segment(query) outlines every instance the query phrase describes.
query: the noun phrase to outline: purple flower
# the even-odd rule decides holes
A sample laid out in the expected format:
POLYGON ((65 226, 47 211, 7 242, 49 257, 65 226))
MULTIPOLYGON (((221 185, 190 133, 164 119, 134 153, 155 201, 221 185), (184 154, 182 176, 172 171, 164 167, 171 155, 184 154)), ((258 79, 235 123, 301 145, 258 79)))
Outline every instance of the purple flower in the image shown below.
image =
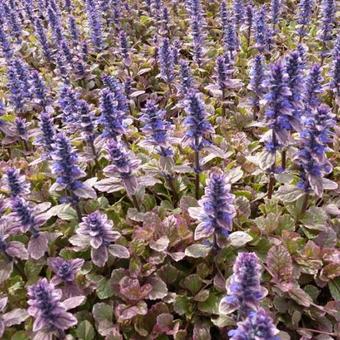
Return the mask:
POLYGON ((331 142, 331 128, 335 125, 334 116, 327 105, 320 105, 313 115, 305 116, 303 122, 303 129, 300 133, 299 147, 294 159, 300 170, 300 182, 298 183, 298 187, 306 192, 313 191, 317 196, 321 197, 323 193, 323 176, 332 172, 332 165, 328 160, 326 154, 328 150, 327 144, 331 142))
POLYGON ((61 23, 61 19, 58 14, 52 7, 53 6, 49 6, 47 9, 48 21, 50 27, 51 27, 53 39, 56 46, 60 46, 61 43, 63 39, 63 36, 61 23))
POLYGON ((79 197, 86 198, 95 198, 96 196, 95 191, 84 183, 82 183, 79 179, 85 176, 85 172, 81 170, 78 164, 78 157, 76 152, 72 147, 68 138, 62 133, 58 133, 55 138, 55 142, 53 146, 54 150, 52 153, 52 167, 51 165, 52 174, 56 176, 56 182, 54 185, 53 189, 58 191, 65 190, 67 195, 67 199, 70 199, 72 203, 78 203, 79 197))
POLYGON ((275 327, 271 318, 267 315, 266 310, 260 309, 257 311, 250 312, 246 319, 242 322, 237 323, 238 328, 234 330, 229 331, 228 334, 231 340, 248 340, 252 339, 261 340, 280 340, 280 337, 278 336, 279 330, 275 327))
POLYGON ((77 320, 71 313, 67 312, 67 305, 61 302, 62 293, 61 290, 55 288, 53 284, 48 282, 46 278, 42 278, 35 284, 28 287, 28 306, 29 304, 28 312, 34 319, 33 328, 33 332, 54 333, 58 336, 64 336, 64 331, 77 324, 77 320))
POLYGON ((47 153, 49 153, 53 150, 53 146, 55 139, 56 131, 54 126, 53 119, 49 113, 45 112, 41 112, 40 115, 40 123, 39 121, 40 133, 36 139, 36 143, 44 148, 47 153))
POLYGON ((51 284, 52 283, 57 286, 62 284, 61 288, 63 292, 63 298, 70 298, 68 297, 83 295, 83 291, 80 289, 75 281, 77 272, 79 271, 85 262, 83 259, 78 259, 66 260, 60 257, 47 258, 48 266, 51 268, 55 275, 51 280, 51 284))
POLYGON ((333 64, 331 72, 331 77, 332 79, 330 83, 330 87, 333 91, 336 97, 340 98, 340 35, 338 35, 338 37, 334 45, 333 54, 333 64))
POLYGON ((65 124, 72 123, 78 123, 79 119, 79 107, 80 97, 79 93, 78 93, 68 85, 64 83, 60 90, 59 98, 58 103, 62 111, 62 119, 65 124))
POLYGON ((46 87, 46 86, 41 76, 38 71, 32 71, 31 74, 31 78, 32 86, 31 90, 32 94, 32 97, 34 97, 37 99, 38 103, 44 107, 49 103, 48 97, 48 93, 46 87))
POLYGON ((272 65, 271 68, 270 76, 265 85, 267 86, 269 92, 265 95, 266 105, 265 116, 267 125, 271 130, 271 134, 266 140, 266 149, 270 152, 275 152, 280 147, 286 146, 288 144, 290 137, 290 132, 298 123, 292 113, 292 108, 289 100, 291 93, 288 84, 288 77, 284 65, 279 61, 272 65))
POLYGON ((216 60, 216 68, 217 82, 220 90, 223 91, 227 88, 228 77, 228 73, 227 66, 225 62, 225 57, 223 56, 219 56, 216 60))
POLYGON ((255 20, 255 40, 256 42, 255 47, 261 52, 267 51, 269 50, 270 40, 270 36, 267 25, 266 18, 266 8, 263 4, 257 12, 255 20))
POLYGON ((117 109, 120 111, 124 112, 125 115, 127 115, 129 110, 129 106, 127 97, 125 93, 124 94, 124 89, 122 85, 117 79, 112 76, 105 76, 104 75, 103 80, 106 86, 110 89, 114 96, 114 98, 117 102, 117 109))
POLYGON ((246 6, 245 15, 245 19, 246 25, 248 32, 249 36, 248 39, 250 39, 251 35, 252 27, 253 29, 254 15, 253 6, 250 4, 246 6))
POLYGON ((189 92, 191 92, 194 86, 193 84, 193 80, 189 63, 183 60, 181 60, 180 63, 180 86, 181 94, 184 98, 189 92))
POLYGON ((96 211, 83 218, 82 222, 79 225, 79 227, 76 231, 77 235, 72 237, 69 241, 79 249, 86 249, 89 245, 91 248, 91 256, 93 263, 99 267, 103 267, 106 263, 108 259, 108 252, 112 243, 117 240, 120 236, 119 232, 113 230, 113 225, 112 221, 108 220, 106 215, 96 211))
POLYGON ((323 92, 323 88, 321 84, 323 80, 323 78, 321 74, 321 66, 318 64, 314 64, 311 68, 308 75, 307 75, 305 83, 306 83, 305 91, 304 96, 305 106, 308 114, 310 110, 314 109, 320 105, 320 100, 319 95, 323 92))
POLYGON ((26 119, 18 117, 15 120, 15 125, 16 131, 21 140, 27 141, 28 139, 28 124, 26 120, 26 119))
POLYGON ((236 29, 237 32, 238 30, 241 25, 244 18, 244 4, 243 0, 233 0, 233 8, 234 18, 236 29))
POLYGON ((31 236, 30 240, 28 244, 28 252, 31 257, 36 260, 41 258, 48 249, 48 233, 44 232, 40 232, 39 227, 45 223, 46 217, 40 213, 48 208, 48 206, 43 204, 33 207, 26 201, 19 196, 11 199, 11 208, 13 213, 12 215, 13 219, 12 222, 14 228, 20 228, 23 233, 30 232, 31 236))
POLYGON ((332 40, 333 36, 333 28, 335 27, 336 19, 336 4, 335 0, 322 0, 321 3, 321 20, 320 29, 318 33, 318 38, 324 43, 330 40, 332 40))
POLYGON ((157 104, 152 100, 148 100, 146 103, 145 109, 143 109, 143 113, 140 119, 144 124, 142 131, 147 137, 146 143, 144 144, 154 146, 159 154, 164 157, 170 157, 173 155, 173 151, 171 147, 169 142, 169 134, 171 130, 171 124, 165 120, 165 110, 160 110, 157 104))
POLYGON ((1 21, 0 22, 0 44, 2 51, 4 57, 6 58, 7 62, 9 62, 13 56, 13 53, 11 45, 9 41, 3 25, 1 21))
POLYGON ((124 113, 118 107, 119 103, 115 101, 114 96, 110 89, 106 88, 101 91, 100 107, 101 115, 98 122, 104 126, 104 131, 103 129, 102 137, 107 138, 112 138, 117 140, 117 138, 125 133, 125 128, 123 122, 124 117, 124 113))
POLYGON ((191 30, 191 34, 193 42, 194 52, 194 59, 199 67, 202 63, 203 53, 204 55, 203 49, 204 41, 203 28, 205 24, 202 8, 200 0, 186 0, 187 8, 189 13, 191 30))
POLYGON ((95 117, 88 104, 85 100, 80 100, 78 104, 79 106, 80 123, 83 137, 86 141, 91 143, 94 141, 95 137, 95 117))
POLYGON ((100 52, 103 48, 103 39, 101 21, 101 17, 98 10, 97 6, 97 2, 94 0, 85 0, 87 15, 91 32, 91 38, 94 49, 95 48, 96 52, 100 52))
POLYGON ((24 175, 20 175, 20 174, 19 170, 12 168, 8 168, 5 173, 4 178, 3 176, 5 186, 5 190, 9 193, 11 197, 22 196, 24 196, 30 194, 30 187, 29 183, 26 182, 26 178, 24 175))
POLYGON ((47 258, 49 259, 47 261, 49 266, 55 274, 55 276, 52 280, 53 284, 57 285, 61 283, 62 282, 72 282, 75 280, 76 274, 81 268, 85 262, 83 259, 80 259, 66 260, 60 257, 55 257, 51 258, 47 258))
POLYGON ((68 19, 68 27, 69 31, 72 41, 73 46, 76 47, 79 43, 79 31, 76 22, 75 17, 72 15, 70 15, 68 19))
POLYGON ((233 274, 229 282, 226 287, 227 289, 227 295, 221 300, 219 309, 221 313, 227 314, 237 310, 244 316, 248 315, 249 312, 258 310, 260 301, 267 295, 267 290, 261 286, 261 266, 258 258, 255 253, 245 253, 239 253, 233 267, 233 274))
POLYGON ((278 24, 280 17, 281 11, 281 7, 282 5, 281 0, 271 0, 271 17, 273 28, 278 24))
POLYGON ((0 253, 4 254, 10 260, 17 258, 23 260, 28 260, 28 253, 23 243, 16 241, 9 241, 8 238, 13 235, 17 234, 18 230, 10 225, 10 221, 0 221, 0 253))
POLYGON ((18 10, 14 2, 11 2, 11 4, 4 2, 3 1, 0 5, 1 13, 3 13, 8 26, 9 26, 11 30, 11 34, 16 38, 18 42, 21 42, 22 33, 22 29, 21 25, 19 21, 18 14, 17 16, 18 10))
POLYGON ((301 38, 307 34, 307 26, 309 25, 311 17, 314 4, 314 0, 300 0, 299 5, 299 13, 298 17, 297 22, 299 26, 297 32, 301 38))
POLYGON ((119 34, 120 52, 123 58, 122 58, 125 64, 126 65, 130 65, 131 62, 129 54, 129 45, 126 33, 124 32, 126 31, 121 30, 119 34))
MULTIPOLYGON (((288 77, 287 84, 291 94, 289 97, 290 104, 293 110, 293 114, 296 118, 296 122, 300 121, 303 110, 303 101, 304 85, 303 64, 301 60, 300 54, 297 50, 292 52, 287 56, 286 61, 286 70, 288 77)), ((295 125, 295 129, 299 130, 299 124, 295 125)))
POLYGON ((258 110, 259 110, 260 105, 260 101, 263 97, 265 93, 265 79, 266 81, 265 72, 265 65, 263 56, 259 54, 252 61, 250 70, 249 75, 250 73, 250 81, 248 87, 248 89, 252 91, 254 95, 251 102, 252 106, 258 110))
POLYGON ((134 195, 137 189, 137 178, 135 173, 139 166, 140 162, 136 159, 132 153, 128 152, 122 144, 115 141, 112 139, 107 142, 107 149, 112 165, 107 166, 104 170, 104 174, 108 177, 118 177, 122 182, 129 196, 134 195))
POLYGON ((210 144, 207 138, 209 134, 213 133, 214 131, 213 127, 207 119, 207 114, 204 103, 201 97, 198 93, 189 93, 186 98, 185 102, 186 106, 186 110, 187 116, 184 121, 184 125, 186 126, 186 133, 183 139, 183 142, 188 143, 193 150, 197 151, 202 150, 205 146, 210 144))
POLYGON ((160 74, 162 79, 168 83, 171 83, 174 79, 174 65, 173 52, 168 38, 164 38, 158 51, 158 55, 160 67, 160 74))
POLYGON ((234 195, 230 193, 231 186, 226 175, 219 169, 214 169, 210 174, 205 189, 205 194, 199 201, 199 208, 190 208, 189 212, 191 216, 200 222, 196 228, 195 233, 195 241, 203 238, 207 238, 213 235, 226 237, 232 229, 232 221, 236 214, 236 210, 233 202, 234 200, 234 195))
POLYGON ((239 42, 238 41, 236 22, 237 21, 230 12, 228 14, 228 9, 226 4, 224 1, 221 3, 221 7, 220 11, 222 27, 223 35, 223 40, 224 48, 225 52, 229 51, 230 55, 231 58, 233 53, 233 52, 237 50, 239 42))
POLYGON ((36 18, 34 22, 35 27, 35 31, 37 35, 38 39, 39 42, 43 51, 45 57, 47 61, 51 61, 51 52, 47 37, 45 31, 44 27, 40 19, 36 18))

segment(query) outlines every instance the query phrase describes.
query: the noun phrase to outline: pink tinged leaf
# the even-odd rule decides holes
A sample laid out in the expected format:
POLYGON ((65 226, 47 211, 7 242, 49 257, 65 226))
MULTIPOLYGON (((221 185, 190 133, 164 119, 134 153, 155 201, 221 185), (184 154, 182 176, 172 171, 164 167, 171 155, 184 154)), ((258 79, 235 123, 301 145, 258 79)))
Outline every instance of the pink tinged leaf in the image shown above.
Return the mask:
POLYGON ((227 301, 227 297, 225 297, 220 301, 219 308, 219 313, 221 314, 225 314, 225 315, 229 314, 233 312, 239 308, 239 305, 237 304, 231 304, 231 303, 227 301))
POLYGON ((128 195, 130 196, 135 194, 137 190, 138 185, 137 178, 135 176, 125 179, 122 180, 123 183, 128 195))
POLYGON ((103 241, 103 240, 101 236, 94 236, 96 237, 91 237, 90 239, 90 243, 91 247, 97 249, 102 245, 103 241))
POLYGON ((166 284, 163 280, 156 276, 155 276, 148 279, 147 282, 151 285, 152 289, 147 298, 151 300, 162 299, 168 294, 168 289, 166 284))
POLYGON ((4 261, 0 262, 0 284, 8 279, 12 272, 13 268, 13 262, 9 262, 4 261))
POLYGON ((85 300, 86 297, 84 296, 74 296, 76 297, 71 297, 63 301, 62 303, 66 310, 72 309, 77 307, 82 304, 85 300))
POLYGON ((126 259, 130 257, 130 255, 129 250, 125 247, 121 245, 116 244, 114 245, 110 245, 108 248, 109 252, 112 256, 120 258, 124 258, 126 259))
MULTIPOLYGON (((38 315, 35 320, 33 324, 33 332, 37 332, 43 329, 46 325, 46 324, 43 318, 39 315, 38 315)), ((32 312, 31 314, 29 309, 29 314, 32 315, 32 312)))
POLYGON ((145 284, 141 287, 138 279, 134 279, 126 276, 120 280, 119 285, 120 289, 120 293, 127 299, 131 301, 136 301, 144 299, 145 297, 149 295, 153 288, 151 284, 145 284))
POLYGON ((107 178, 99 181, 95 184, 95 188, 101 192, 104 192, 111 193, 123 190, 124 187, 122 185, 120 179, 116 178, 107 178))
POLYGON ((313 302, 312 298, 303 290, 299 287, 299 286, 295 285, 288 291, 289 296, 295 301, 302 306, 306 307, 310 307, 310 306, 313 302))
MULTIPOLYGON (((72 282, 70 283, 65 283, 65 285, 61 287, 63 295, 63 298, 67 299, 73 297, 80 296, 84 294, 84 291, 80 288, 78 287, 76 283, 72 282)), ((59 283, 63 281, 61 279, 61 281, 59 283)), ((51 283, 53 280, 52 278, 51 283)))
POLYGON ((103 267, 107 261, 108 259, 108 251, 106 246, 103 245, 97 249, 92 248, 91 251, 91 258, 94 264, 99 267, 103 267))
POLYGON ((32 340, 53 340, 53 332, 49 332, 41 331, 37 333, 36 333, 33 338, 32 340))
POLYGON ((170 335, 172 329, 173 323, 173 317, 171 314, 167 313, 163 313, 159 315, 158 315, 156 319, 156 324, 153 329, 152 333, 156 334, 160 334, 165 333, 168 335, 170 335))
POLYGON ((168 237, 167 236, 163 236, 156 241, 151 241, 150 244, 150 248, 156 251, 161 252, 166 250, 170 242, 168 237))
POLYGON ((84 183, 82 183, 82 186, 73 192, 79 197, 87 199, 86 198, 96 199, 97 195, 96 196, 96 191, 88 185, 84 183))
POLYGON ((288 283, 292 281, 293 277, 293 264, 292 259, 287 249, 282 245, 274 246, 269 250, 267 255, 266 262, 269 273, 272 275, 274 282, 279 283, 285 282, 288 283))
POLYGON ((200 223, 196 228, 195 230, 194 239, 197 240, 210 237, 213 234, 214 230, 213 226, 212 225, 208 225, 207 227, 206 223, 200 223))
POLYGON ((34 238, 34 237, 31 238, 28 244, 28 252, 33 259, 37 260, 44 256, 45 253, 48 249, 48 238, 46 233, 40 233, 38 237, 34 238))
POLYGON ((131 307, 123 304, 121 304, 116 307, 115 312, 118 317, 118 322, 121 322, 125 320, 130 320, 133 318, 138 315, 146 315, 147 313, 147 305, 144 301, 140 301, 137 305, 131 307))
POLYGON ((0 337, 1 339, 3 335, 5 330, 5 325, 4 321, 0 319, 0 337))
POLYGON ((189 207, 188 210, 189 216, 194 219, 196 220, 200 220, 202 215, 202 208, 200 207, 189 207))
POLYGON ((61 312, 53 321, 53 325, 59 329, 65 330, 77 324, 77 320, 71 313, 67 312, 61 312))
POLYGON ((6 325, 6 327, 11 327, 12 325, 16 325, 21 323, 26 320, 29 316, 28 312, 24 309, 16 309, 4 314, 2 317, 6 325))
POLYGON ((0 299, 0 312, 3 312, 8 302, 8 297, 4 297, 0 299))
POLYGON ((88 236, 84 235, 77 235, 79 234, 72 236, 69 240, 70 243, 75 246, 75 250, 78 251, 84 250, 84 249, 88 248, 90 244, 90 240, 88 236))
POLYGON ((24 260, 28 260, 28 253, 23 243, 16 241, 13 241, 9 242, 6 252, 9 256, 18 258, 24 260))

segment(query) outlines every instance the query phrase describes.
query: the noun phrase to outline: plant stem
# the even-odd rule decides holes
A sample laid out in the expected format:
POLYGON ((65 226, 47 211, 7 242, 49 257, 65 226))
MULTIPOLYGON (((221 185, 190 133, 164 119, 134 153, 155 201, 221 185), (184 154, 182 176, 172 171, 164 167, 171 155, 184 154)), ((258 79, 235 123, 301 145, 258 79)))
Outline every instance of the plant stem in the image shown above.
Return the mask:
POLYGON ((140 206, 137 199, 135 195, 131 195, 131 198, 134 206, 139 212, 140 210, 140 206))
POLYGON ((306 211, 308 206, 309 194, 307 193, 305 193, 304 198, 302 205, 301 210, 297 215, 296 220, 296 226, 302 217, 303 218, 304 215, 306 211))
POLYGON ((169 186, 172 192, 173 197, 173 201, 174 207, 176 207, 179 200, 179 199, 175 185, 174 181, 174 177, 171 175, 166 175, 166 179, 169 186))
POLYGON ((286 154, 286 150, 282 150, 281 157, 281 165, 284 171, 286 168, 286 157, 287 159, 286 154))
POLYGON ((195 195, 196 199, 199 199, 199 193, 200 175, 200 165, 198 145, 198 137, 195 137, 195 148, 196 146, 195 153, 195 160, 194 166, 195 174, 195 195))
POLYGON ((269 175, 268 193, 267 196, 268 194, 268 199, 271 199, 272 197, 274 187, 275 183, 275 178, 273 173, 271 172, 269 175))

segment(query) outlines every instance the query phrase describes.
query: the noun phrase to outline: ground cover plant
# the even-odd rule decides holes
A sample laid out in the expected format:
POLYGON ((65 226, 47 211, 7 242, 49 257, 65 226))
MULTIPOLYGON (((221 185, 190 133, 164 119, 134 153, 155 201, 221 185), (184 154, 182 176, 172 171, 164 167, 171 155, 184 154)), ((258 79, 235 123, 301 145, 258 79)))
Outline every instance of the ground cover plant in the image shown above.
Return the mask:
POLYGON ((0 338, 16 340, 78 339, 241 340, 307 339, 326 340, 340 338, 340 257, 338 236, 340 231, 339 160, 340 46, 336 0, 273 0, 269 2, 246 0, 223 1, 207 0, 0 0, 0 338))

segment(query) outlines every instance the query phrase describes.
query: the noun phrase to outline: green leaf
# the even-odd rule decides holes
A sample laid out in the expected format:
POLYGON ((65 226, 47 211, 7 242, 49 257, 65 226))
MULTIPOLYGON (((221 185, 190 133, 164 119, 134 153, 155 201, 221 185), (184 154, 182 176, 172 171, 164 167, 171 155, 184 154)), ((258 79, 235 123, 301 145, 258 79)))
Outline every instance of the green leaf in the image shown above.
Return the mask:
POLYGON ((327 214, 322 208, 318 207, 310 207, 306 212, 301 222, 306 228, 314 230, 326 230, 327 226, 328 215, 327 214))
POLYGON ((195 244, 191 245, 185 249, 185 255, 191 257, 198 258, 202 257, 206 257, 209 253, 211 249, 211 247, 201 244, 195 244))
POLYGON ((177 295, 174 304, 174 310, 177 314, 182 315, 190 315, 192 311, 192 307, 189 298, 186 296, 177 295))
POLYGON ((202 312, 210 314, 219 314, 219 305, 221 298, 216 293, 212 292, 211 292, 208 299, 206 301, 198 303, 198 309, 202 312))
POLYGON ((276 198, 286 203, 289 203, 294 202, 304 195, 304 192, 295 186, 286 184, 280 187, 274 196, 276 198))
POLYGON ((46 214, 48 217, 49 218, 54 216, 58 216, 61 220, 68 220, 66 221, 72 220, 76 220, 77 218, 77 214, 75 210, 75 209, 72 208, 70 204, 62 204, 55 206, 50 209, 46 212, 46 214))
POLYGON ((91 340, 95 338, 95 332, 94 328, 91 323, 87 320, 83 320, 85 321, 80 322, 77 328, 76 333, 78 338, 82 340, 91 340))
POLYGON ((97 295, 99 299, 103 300, 113 296, 113 288, 110 280, 104 279, 103 279, 99 281, 97 288, 97 295))
POLYGON ((191 293, 193 295, 197 294, 202 287, 203 285, 201 278, 197 274, 193 274, 188 276, 183 280, 183 286, 188 289, 191 293))
POLYGON ((248 243, 248 242, 252 241, 253 238, 248 234, 245 232, 241 231, 237 231, 230 234, 229 237, 230 244, 234 247, 241 247, 248 243))
POLYGON ((337 278, 329 281, 328 286, 332 296, 333 297, 335 301, 340 301, 340 277, 337 278))

